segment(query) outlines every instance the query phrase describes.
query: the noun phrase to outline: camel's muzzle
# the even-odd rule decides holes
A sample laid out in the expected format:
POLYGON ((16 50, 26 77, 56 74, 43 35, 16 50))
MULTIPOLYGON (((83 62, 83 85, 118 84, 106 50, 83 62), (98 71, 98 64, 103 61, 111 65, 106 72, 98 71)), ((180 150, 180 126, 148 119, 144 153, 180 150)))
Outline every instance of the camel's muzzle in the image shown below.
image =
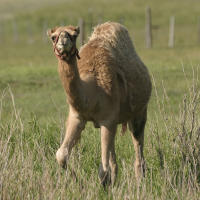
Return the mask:
POLYGON ((61 31, 57 36, 55 39, 54 44, 54 52, 57 57, 64 60, 69 60, 70 57, 76 54, 76 55, 80 60, 79 54, 78 56, 78 51, 75 46, 75 41, 74 41, 72 36, 67 32, 65 31, 61 31))

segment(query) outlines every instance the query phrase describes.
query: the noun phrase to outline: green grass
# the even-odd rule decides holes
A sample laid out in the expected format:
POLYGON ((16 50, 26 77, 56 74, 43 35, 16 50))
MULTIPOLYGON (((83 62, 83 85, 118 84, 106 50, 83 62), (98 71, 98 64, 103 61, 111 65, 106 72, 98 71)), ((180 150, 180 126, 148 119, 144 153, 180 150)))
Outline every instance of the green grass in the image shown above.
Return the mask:
MULTIPOLYGON (((40 5, 31 0, 29 5, 23 0, 16 0, 12 7, 13 0, 9 0, 9 5, 2 0, 0 9, 3 19, 0 23, 4 28, 0 38, 1 45, 0 58, 0 199, 199 199, 200 195, 199 149, 200 145, 199 135, 200 121, 199 71, 200 59, 199 55, 200 47, 197 42, 197 23, 199 2, 195 0, 190 1, 186 0, 165 1, 161 3, 157 0, 149 1, 140 0, 130 1, 91 1, 87 0, 83 1, 78 0, 65 2, 61 0, 56 2, 50 1, 48 6, 44 0, 40 5), (64 135, 64 127, 68 109, 66 102, 66 97, 57 73, 57 62, 52 50, 51 44, 42 41, 43 29, 43 21, 47 20, 50 28, 62 22, 66 23, 77 24, 78 18, 83 17, 87 22, 92 16, 94 25, 100 18, 104 21, 111 20, 119 21, 123 18, 125 24, 134 38, 134 42, 138 53, 148 67, 152 77, 153 87, 152 97, 149 105, 148 120, 145 133, 145 147, 144 152, 147 164, 147 175, 138 188, 136 184, 133 165, 134 159, 134 152, 130 134, 126 132, 125 136, 120 136, 119 130, 116 139, 116 148, 119 167, 119 175, 115 186, 104 191, 98 180, 98 168, 100 161, 100 137, 99 130, 94 128, 89 122, 82 135, 81 142, 75 147, 70 159, 67 173, 58 167, 55 158, 55 153, 59 146, 64 135), (151 6, 154 26, 159 27, 153 30, 154 36, 154 45, 152 49, 144 49, 144 12, 147 5, 151 6), (176 15, 176 45, 174 49, 167 48, 168 26, 168 20, 171 15, 176 15), (12 27, 13 18, 15 18, 18 28, 19 38, 18 42, 13 42, 12 27), (34 44, 28 44, 27 27, 27 20, 32 26, 32 33, 34 37, 34 44), (22 11, 23 5, 27 8, 22 11), (10 15, 9 19, 4 16, 10 15)), ((86 28, 89 35, 90 27, 89 22, 86 28)))

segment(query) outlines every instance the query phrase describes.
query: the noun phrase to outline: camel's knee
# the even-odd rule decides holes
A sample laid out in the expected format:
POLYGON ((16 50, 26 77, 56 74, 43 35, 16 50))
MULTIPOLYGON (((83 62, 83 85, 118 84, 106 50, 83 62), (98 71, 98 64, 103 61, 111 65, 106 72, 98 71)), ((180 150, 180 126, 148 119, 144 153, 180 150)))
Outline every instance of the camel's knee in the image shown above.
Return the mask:
POLYGON ((58 149, 56 153, 56 158, 59 165, 65 169, 67 168, 67 161, 69 156, 68 151, 68 150, 61 147, 61 148, 58 149))

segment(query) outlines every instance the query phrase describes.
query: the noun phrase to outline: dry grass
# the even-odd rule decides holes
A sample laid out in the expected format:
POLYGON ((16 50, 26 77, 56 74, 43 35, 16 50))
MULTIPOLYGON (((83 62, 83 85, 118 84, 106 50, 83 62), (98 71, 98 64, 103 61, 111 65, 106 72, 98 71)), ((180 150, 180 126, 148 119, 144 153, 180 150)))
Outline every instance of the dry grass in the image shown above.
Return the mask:
MULTIPOLYGON (((58 134, 63 133, 64 129, 62 123, 51 125, 41 126, 36 118, 33 116, 31 121, 27 123, 20 118, 20 113, 16 108, 13 94, 9 88, 2 92, 0 104, 0 117, 4 116, 4 103, 6 96, 12 103, 12 112, 9 120, 0 124, 0 200, 9 199, 189 199, 199 199, 200 195, 200 187, 199 183, 200 179, 200 117, 199 113, 200 107, 200 95, 198 75, 198 69, 193 74, 193 84, 188 86, 188 90, 179 106, 179 113, 174 112, 174 105, 171 104, 164 85, 162 91, 162 95, 158 96, 156 81, 153 77, 155 95, 158 109, 150 116, 146 130, 145 147, 145 154, 147 162, 147 170, 146 177, 142 180, 141 185, 137 186, 135 180, 133 166, 134 157, 131 157, 133 149, 129 140, 129 134, 124 137, 118 136, 116 141, 118 161, 120 168, 119 176, 115 186, 104 191, 98 181, 97 172, 100 151, 98 131, 94 130, 90 124, 83 135, 83 140, 73 151, 67 172, 59 168, 55 159, 55 152, 59 145, 60 139, 58 134)), ((188 78, 185 74, 185 82, 188 78)))

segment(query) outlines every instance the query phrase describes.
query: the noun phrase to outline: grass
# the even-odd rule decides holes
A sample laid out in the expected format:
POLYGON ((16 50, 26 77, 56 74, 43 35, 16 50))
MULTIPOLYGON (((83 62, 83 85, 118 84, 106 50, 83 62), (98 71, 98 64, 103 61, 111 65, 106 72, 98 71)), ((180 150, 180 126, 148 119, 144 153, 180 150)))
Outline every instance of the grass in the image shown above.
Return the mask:
POLYGON ((197 79, 194 85, 188 92, 179 106, 178 112, 173 111, 174 105, 170 103, 170 98, 163 93, 163 98, 157 97, 157 86, 154 87, 156 92, 155 98, 157 109, 152 113, 150 111, 148 123, 146 128, 145 147, 145 155, 148 166, 146 176, 138 189, 134 176, 133 164, 134 158, 130 135, 128 133, 123 137, 117 134, 116 143, 116 149, 118 157, 119 169, 119 176, 116 185, 105 192, 100 185, 98 181, 97 172, 100 159, 100 136, 98 130, 95 130, 90 123, 83 134, 81 142, 74 150, 71 157, 67 173, 58 167, 55 158, 55 153, 63 136, 64 130, 64 118, 60 117, 58 121, 50 119, 46 119, 46 123, 43 123, 33 114, 28 121, 21 119, 20 113, 16 107, 14 96, 10 89, 5 90, 1 99, 1 118, 4 114, 4 105, 5 99, 10 99, 12 107, 9 120, 1 124, 0 130, 2 134, 0 138, 1 160, 0 164, 1 174, 0 178, 1 184, 1 199, 65 199, 66 195, 70 199, 121 199, 125 198, 134 199, 199 199, 199 164, 200 160, 199 155, 199 133, 200 121, 198 111, 200 107, 200 98, 199 89, 197 92, 197 79), (75 171, 76 175, 72 172, 75 171))
MULTIPOLYGON (((196 42, 196 26, 199 1, 181 1, 165 1, 160 4, 157 0, 149 1, 111 1, 95 1, 91 4, 88 0, 82 1, 61 1, 47 5, 44 0, 42 5, 31 3, 30 5, 24 4, 24 0, 17 0, 18 4, 11 8, 2 0, 1 14, 7 16, 10 12, 13 16, 1 22, 4 28, 0 40, 2 47, 0 55, 0 199, 135 199, 199 199, 200 195, 199 183, 200 179, 200 160, 199 153, 200 141, 199 136, 200 132, 200 118, 198 113, 200 109, 199 54, 200 47, 196 42), (82 135, 81 141, 74 149, 71 156, 67 173, 59 168, 55 159, 55 153, 61 143, 65 129, 64 125, 68 110, 63 89, 58 76, 56 67, 57 63, 49 43, 40 41, 43 34, 43 20, 48 20, 49 26, 53 26, 62 22, 77 23, 80 16, 89 19, 88 8, 95 23, 101 16, 102 20, 121 20, 122 16, 125 24, 134 38, 134 42, 138 53, 149 69, 153 84, 153 92, 149 107, 148 120, 145 133, 145 156, 147 164, 147 171, 146 176, 139 187, 136 184, 133 167, 134 157, 134 152, 130 134, 126 133, 123 137, 117 134, 116 141, 117 158, 119 166, 119 175, 115 186, 104 191, 98 180, 98 168, 100 161, 100 135, 98 129, 94 129, 92 124, 88 123, 86 128, 82 135), (151 5, 154 25, 159 28, 153 30, 154 34, 154 48, 149 50, 144 48, 144 10, 147 5, 151 5), (176 15, 176 47, 172 49, 167 48, 167 26, 170 15, 176 15), (33 26, 34 43, 30 44, 26 33, 27 19, 33 26), (14 17, 18 26, 19 38, 18 42, 13 42, 12 29, 12 21, 14 17), (27 10, 21 12, 21 8, 26 5, 27 10)), ((89 23, 86 28, 89 32, 89 23)))

